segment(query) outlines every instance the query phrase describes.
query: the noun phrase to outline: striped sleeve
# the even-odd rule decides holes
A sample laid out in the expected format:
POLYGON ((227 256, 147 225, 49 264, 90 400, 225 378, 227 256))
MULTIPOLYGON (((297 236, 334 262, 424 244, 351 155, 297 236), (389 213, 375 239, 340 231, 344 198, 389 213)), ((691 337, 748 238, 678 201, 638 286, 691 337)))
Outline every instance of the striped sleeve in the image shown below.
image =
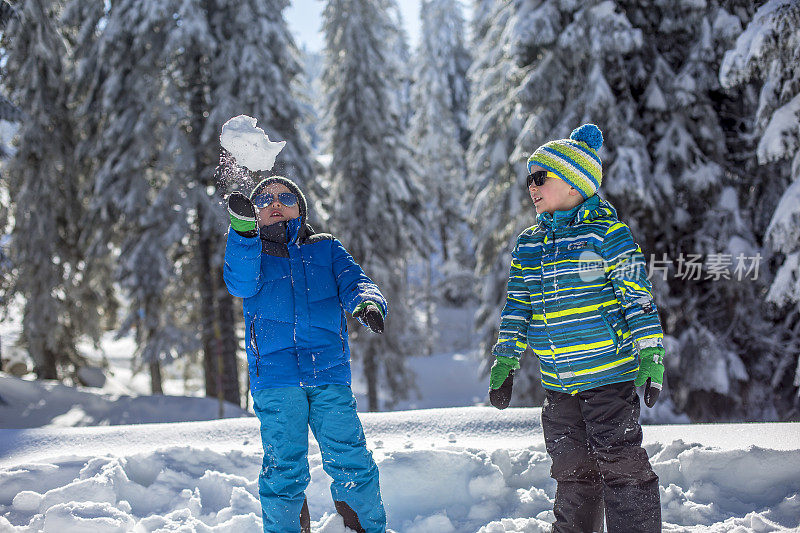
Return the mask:
POLYGON ((522 274, 523 270, 518 257, 518 250, 519 242, 512 252, 512 258, 507 289, 507 297, 505 305, 501 313, 498 340, 492 350, 494 356, 500 356, 513 357, 519 359, 527 347, 527 332, 532 313, 531 308, 530 294, 522 274))
POLYGON ((662 346, 663 333, 652 291, 652 286, 647 276, 647 265, 643 254, 627 225, 621 222, 617 222, 608 228, 603 242, 602 253, 606 268, 606 276, 612 283, 617 299, 624 311, 625 318, 638 349, 650 346, 662 346))

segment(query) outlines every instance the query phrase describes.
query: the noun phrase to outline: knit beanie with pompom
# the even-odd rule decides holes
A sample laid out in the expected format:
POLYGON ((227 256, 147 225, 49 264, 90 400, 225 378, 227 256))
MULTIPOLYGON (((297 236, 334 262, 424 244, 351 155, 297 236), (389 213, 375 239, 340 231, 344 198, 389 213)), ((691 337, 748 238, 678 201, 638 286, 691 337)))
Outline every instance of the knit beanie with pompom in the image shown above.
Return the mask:
POLYGON ((603 143, 603 135, 600 129, 594 124, 585 124, 572 131, 570 138, 551 141, 539 147, 529 158, 527 164, 528 172, 535 165, 550 171, 579 191, 584 198, 588 198, 594 194, 600 186, 602 181, 602 162, 597 153, 603 143))

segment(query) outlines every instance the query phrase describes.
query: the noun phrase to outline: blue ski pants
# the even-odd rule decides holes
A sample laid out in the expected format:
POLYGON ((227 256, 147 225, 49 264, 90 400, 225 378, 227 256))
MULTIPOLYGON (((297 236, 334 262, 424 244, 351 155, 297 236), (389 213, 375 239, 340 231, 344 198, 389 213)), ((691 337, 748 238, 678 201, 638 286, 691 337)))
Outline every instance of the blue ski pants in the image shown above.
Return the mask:
POLYGON ((300 533, 300 515, 310 477, 308 461, 307 462, 309 425, 320 447, 324 471, 333 479, 330 488, 333 500, 347 503, 356 513, 362 526, 367 533, 385 533, 386 518, 380 491, 378 470, 371 453, 366 446, 366 439, 356 411, 356 402, 349 385, 332 385, 311 387, 287 387, 263 389, 252 392, 255 412, 260 421, 264 457, 259 480, 259 491, 262 508, 263 528, 265 533, 300 533))

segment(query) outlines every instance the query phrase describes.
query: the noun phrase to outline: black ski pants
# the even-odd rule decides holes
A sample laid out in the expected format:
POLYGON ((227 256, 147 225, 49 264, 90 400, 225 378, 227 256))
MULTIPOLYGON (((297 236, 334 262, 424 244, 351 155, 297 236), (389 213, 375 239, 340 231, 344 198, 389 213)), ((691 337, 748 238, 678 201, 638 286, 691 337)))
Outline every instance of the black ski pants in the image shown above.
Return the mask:
POLYGON ((639 399, 632 381, 603 385, 574 395, 547 390, 542 412, 542 423, 547 450, 552 460, 551 476, 558 482, 554 506, 555 520, 552 533, 579 533, 602 532, 604 508, 609 533, 659 533, 661 529, 661 515, 658 479, 651 466, 645 450, 641 446, 643 432, 638 421, 640 412, 639 399))

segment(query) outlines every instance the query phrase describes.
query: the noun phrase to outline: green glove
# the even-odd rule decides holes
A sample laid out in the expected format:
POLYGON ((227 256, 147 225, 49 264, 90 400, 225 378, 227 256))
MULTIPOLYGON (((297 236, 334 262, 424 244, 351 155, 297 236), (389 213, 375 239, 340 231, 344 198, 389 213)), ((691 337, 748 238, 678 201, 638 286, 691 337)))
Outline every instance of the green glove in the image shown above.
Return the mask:
POLYGON ((645 384, 648 378, 659 385, 663 383, 663 375, 664 371, 663 358, 666 350, 662 347, 649 347, 641 350, 640 355, 640 367, 634 382, 637 387, 645 384))
POLYGON ((497 356, 490 372, 490 390, 499 389, 508 376, 509 372, 512 370, 520 368, 519 360, 513 357, 501 356, 497 356))
POLYGON ((242 236, 251 238, 258 235, 256 217, 256 211, 254 205, 248 197, 239 192, 233 192, 228 199, 228 210, 232 229, 233 229, 242 236))
POLYGON ((653 407, 657 400, 662 387, 664 370, 663 359, 665 352, 664 347, 648 347, 641 350, 640 355, 640 367, 634 382, 635 387, 646 385, 644 395, 644 399, 646 407, 653 407))

